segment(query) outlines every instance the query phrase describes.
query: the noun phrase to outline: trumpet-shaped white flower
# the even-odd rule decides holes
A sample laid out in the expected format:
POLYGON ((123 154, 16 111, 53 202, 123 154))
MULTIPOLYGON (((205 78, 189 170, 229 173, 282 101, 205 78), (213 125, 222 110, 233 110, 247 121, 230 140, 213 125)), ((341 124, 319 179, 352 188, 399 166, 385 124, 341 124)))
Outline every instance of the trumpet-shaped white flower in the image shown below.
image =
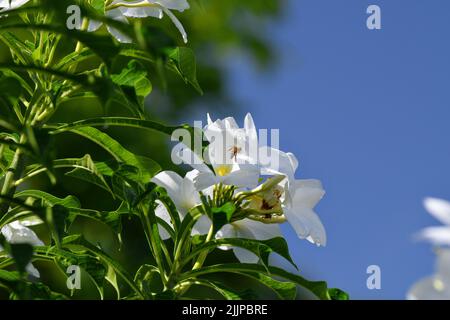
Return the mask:
POLYGON ((450 249, 439 249, 437 253, 436 273, 433 275, 420 280, 412 286, 407 295, 407 299, 412 300, 450 300, 450 249))
MULTIPOLYGON (((34 231, 26 227, 19 221, 15 221, 8 224, 3 227, 0 232, 2 233, 8 243, 15 244, 29 244, 33 246, 43 246, 44 244, 37 236, 34 231)), ((26 266, 26 271, 30 274, 35 277, 40 277, 39 271, 30 263, 26 266)), ((0 245, 0 251, 4 250, 0 245)))
MULTIPOLYGON (((142 0, 128 1, 114 0, 106 9, 106 16, 117 21, 128 23, 127 17, 136 18, 154 17, 157 18, 162 19, 165 13, 170 18, 181 34, 185 43, 187 43, 187 34, 182 24, 172 12, 171 10, 175 10, 182 12, 190 7, 187 0, 142 0)), ((131 43, 131 39, 113 27, 107 26, 108 31, 120 42, 125 43, 131 43)), ((88 31, 96 31, 103 23, 96 21, 89 21, 88 31)))
MULTIPOLYGON (((248 219, 243 219, 224 226, 217 234, 216 238, 220 239, 225 238, 239 238, 261 240, 266 240, 282 236, 279 225, 277 224, 266 224, 248 219)), ((243 263, 257 263, 260 258, 253 253, 243 248, 235 247, 221 246, 220 249, 225 250, 232 249, 236 257, 243 263)))
POLYGON ((31 0, 0 0, 0 12, 2 12, 15 9, 20 7, 30 1, 31 0))
POLYGON ((436 245, 450 245, 450 202, 443 200, 435 198, 426 198, 424 201, 424 205, 426 209, 431 215, 444 224, 444 226, 428 227, 421 231, 419 235, 420 238, 427 240, 436 245))

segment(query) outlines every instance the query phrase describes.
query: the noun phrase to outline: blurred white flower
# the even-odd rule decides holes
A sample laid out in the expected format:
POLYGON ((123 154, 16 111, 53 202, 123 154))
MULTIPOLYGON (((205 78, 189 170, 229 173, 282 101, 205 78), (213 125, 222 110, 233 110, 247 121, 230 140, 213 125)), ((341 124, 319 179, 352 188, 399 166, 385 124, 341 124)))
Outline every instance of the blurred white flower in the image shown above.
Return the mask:
MULTIPOLYGON (((8 243, 15 244, 25 244, 23 243, 29 244, 33 246, 43 246, 44 244, 37 236, 34 231, 26 227, 18 221, 13 222, 8 224, 3 227, 0 231, 5 238, 8 243)), ((30 263, 26 266, 26 271, 30 274, 35 277, 40 277, 39 271, 30 263)), ((0 251, 4 250, 0 245, 0 251)))
POLYGON ((437 254, 436 273, 419 281, 413 285, 407 294, 407 299, 412 300, 450 300, 450 249, 438 249, 437 254))
POLYGON ((0 12, 2 12, 10 10, 15 9, 25 4, 31 0, 0 0, 0 12))
POLYGON ((436 245, 450 245, 450 202, 443 200, 435 198, 426 198, 424 201, 424 205, 426 209, 431 215, 444 224, 444 226, 429 227, 422 230, 419 234, 420 238, 431 242, 436 245))
MULTIPOLYGON (((185 43, 187 43, 187 34, 182 24, 170 10, 175 10, 182 12, 190 7, 187 0, 142 0, 128 1, 114 0, 106 9, 105 15, 110 18, 121 22, 128 23, 127 17, 136 18, 154 17, 157 18, 162 19, 165 13, 170 18, 181 34, 185 43)), ((113 27, 107 26, 108 31, 120 42, 125 43, 131 43, 131 39, 113 27)), ((96 31, 103 24, 99 21, 91 20, 88 27, 88 31, 96 31)))

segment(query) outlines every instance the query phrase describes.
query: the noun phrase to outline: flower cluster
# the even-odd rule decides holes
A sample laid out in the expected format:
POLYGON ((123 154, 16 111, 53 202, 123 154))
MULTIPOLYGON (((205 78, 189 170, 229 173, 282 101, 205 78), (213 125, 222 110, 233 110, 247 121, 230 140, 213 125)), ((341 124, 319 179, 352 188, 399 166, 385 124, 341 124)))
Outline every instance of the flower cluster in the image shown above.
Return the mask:
POLYGON ((438 246, 437 253, 436 273, 417 282, 410 290, 407 295, 408 299, 415 300, 441 299, 446 300, 450 299, 450 202, 444 200, 433 198, 427 198, 424 202, 424 206, 431 215, 444 224, 444 226, 429 227, 422 230, 419 234, 419 238, 431 242, 433 245, 438 246))
MULTIPOLYGON (((187 34, 183 26, 176 16, 172 12, 171 10, 175 10, 181 12, 190 8, 189 3, 185 0, 134 0, 130 1, 124 0, 108 0, 105 4, 104 13, 107 17, 124 23, 128 23, 128 18, 143 18, 152 17, 161 19, 166 15, 168 16, 179 31, 185 43, 187 43, 187 34)), ((30 1, 31 0, 0 0, 0 12, 2 12, 18 8, 30 1)), ((130 43, 131 39, 113 27, 107 26, 108 31, 120 42, 125 43, 130 43)), ((103 25, 100 21, 90 20, 85 30, 92 32, 97 30, 103 25)))
MULTIPOLYGON (((212 121, 208 114, 208 124, 202 129, 209 144, 206 148, 202 162, 198 155, 188 148, 180 149, 177 155, 180 159, 194 168, 183 177, 174 172, 164 171, 155 176, 152 181, 165 188, 182 217, 192 209, 202 204, 200 194, 204 195, 213 200, 219 196, 222 190, 233 190, 232 199, 237 208, 230 222, 216 234, 216 238, 242 238, 264 240, 281 236, 280 223, 288 222, 296 232, 299 238, 307 240, 319 246, 326 246, 326 232, 314 209, 325 193, 319 180, 298 180, 294 177, 299 163, 294 155, 268 146, 259 146, 257 131, 251 115, 247 113, 243 129, 238 126, 233 117, 212 121), (260 160, 262 154, 270 154, 270 162, 260 160), (257 150, 256 154, 251 150, 257 150)), ((203 216, 196 225, 193 234, 207 234, 212 222, 207 216, 203 216)), ((240 248, 233 248, 235 255, 243 262, 256 262, 257 258, 254 254, 240 248)), ((156 210, 156 214, 170 225, 170 217, 165 207, 161 203, 156 210)), ((161 236, 166 239, 169 235, 161 228, 161 236)))

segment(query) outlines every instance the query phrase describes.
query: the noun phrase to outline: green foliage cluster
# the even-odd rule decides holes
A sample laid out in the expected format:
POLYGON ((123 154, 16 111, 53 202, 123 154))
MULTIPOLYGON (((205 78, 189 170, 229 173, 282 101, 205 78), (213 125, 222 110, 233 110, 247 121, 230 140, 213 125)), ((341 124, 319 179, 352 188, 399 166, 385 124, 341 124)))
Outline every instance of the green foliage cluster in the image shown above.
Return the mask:
MULTIPOLYGON (((38 0, 31 5, 9 11, 1 20, 0 39, 10 50, 10 58, 0 62, 0 229, 15 221, 42 222, 41 233, 46 235, 47 245, 33 247, 28 244, 10 243, 0 236, 0 287, 12 299, 68 299, 68 295, 57 291, 43 279, 30 279, 25 268, 31 262, 51 263, 60 271, 64 283, 68 266, 77 265, 98 291, 99 297, 104 298, 106 288, 113 289, 118 299, 175 299, 196 298, 196 288, 204 287, 227 299, 249 298, 249 292, 238 290, 225 284, 217 275, 228 274, 245 277, 269 289, 280 299, 295 299, 299 285, 321 299, 347 298, 346 294, 336 289, 329 290, 325 282, 310 281, 268 264, 268 254, 276 253, 292 262, 285 239, 279 238, 263 241, 244 239, 214 239, 214 234, 229 221, 234 209, 229 202, 219 206, 206 200, 182 219, 165 190, 148 181, 163 168, 151 157, 139 155, 103 129, 116 127, 133 129, 137 135, 148 130, 151 134, 168 136, 178 128, 193 129, 186 125, 168 126, 153 120, 146 111, 144 101, 154 89, 154 84, 169 92, 178 90, 180 80, 190 95, 198 96, 207 91, 200 86, 198 66, 194 52, 188 47, 178 46, 164 24, 143 23, 139 20, 124 24, 101 15, 97 10, 102 1, 38 0), (133 44, 122 45, 106 34, 67 29, 66 24, 66 8, 74 3, 81 6, 84 17, 97 20, 112 26, 133 39, 133 44), (130 220, 139 221, 148 260, 135 268, 123 265, 110 251, 127 250, 122 236, 130 220), (74 194, 62 194, 58 189, 63 177, 94 185, 111 208, 107 210, 86 209, 74 194), (261 258, 261 264, 243 264, 226 261, 212 264, 207 263, 207 257, 224 245, 240 247, 249 250, 261 258), (76 231, 77 220, 106 226, 117 236, 116 247, 108 250, 88 240, 87 235, 76 231), (81 103, 99 107, 103 116, 70 122, 54 121, 66 106, 81 103), (89 142, 103 152, 59 158, 57 146, 75 137, 89 142), (206 213, 216 227, 206 236, 191 237, 191 231, 196 221, 206 213), (155 215, 157 200, 165 205, 172 219, 172 227, 155 215), (32 187, 34 179, 47 177, 55 193, 32 187), (160 238, 159 227, 165 228, 172 238, 164 241, 160 238)), ((240 1, 227 1, 223 7, 213 1, 202 6, 211 20, 192 24, 188 32, 206 37, 205 27, 212 34, 225 36, 223 19, 215 19, 218 8, 231 15, 232 9, 241 6, 240 1)), ((249 32, 246 37, 248 48, 265 53, 260 56, 262 62, 268 57, 263 45, 249 32)), ((248 1, 256 12, 275 9, 259 5, 260 1, 248 1)), ((231 38, 222 42, 231 43, 238 40, 231 38)))

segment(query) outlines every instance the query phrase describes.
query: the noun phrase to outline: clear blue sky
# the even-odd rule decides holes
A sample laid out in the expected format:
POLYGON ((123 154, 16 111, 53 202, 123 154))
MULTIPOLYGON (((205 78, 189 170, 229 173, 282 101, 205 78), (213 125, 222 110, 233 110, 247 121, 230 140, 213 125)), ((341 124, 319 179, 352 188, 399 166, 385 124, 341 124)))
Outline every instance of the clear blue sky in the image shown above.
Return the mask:
POLYGON ((320 178, 328 193, 317 209, 328 232, 328 247, 318 248, 298 239, 288 230, 293 256, 305 273, 348 291, 353 298, 385 299, 403 299, 409 286, 418 279, 432 273, 434 261, 431 245, 413 241, 413 235, 423 227, 439 224, 423 210, 422 201, 426 195, 450 199, 450 1, 389 0, 292 0, 283 22, 270 26, 267 36, 275 38, 282 58, 278 68, 264 74, 256 72, 249 60, 243 58, 233 62, 231 75, 232 91, 245 103, 246 111, 251 111, 259 128, 280 128, 282 149, 296 153, 300 160, 298 178, 320 178), (366 9, 369 4, 378 4, 382 10, 382 31, 369 31, 366 27, 366 9), (380 265, 382 272, 382 289, 370 291, 366 287, 366 267, 372 264, 380 265))

